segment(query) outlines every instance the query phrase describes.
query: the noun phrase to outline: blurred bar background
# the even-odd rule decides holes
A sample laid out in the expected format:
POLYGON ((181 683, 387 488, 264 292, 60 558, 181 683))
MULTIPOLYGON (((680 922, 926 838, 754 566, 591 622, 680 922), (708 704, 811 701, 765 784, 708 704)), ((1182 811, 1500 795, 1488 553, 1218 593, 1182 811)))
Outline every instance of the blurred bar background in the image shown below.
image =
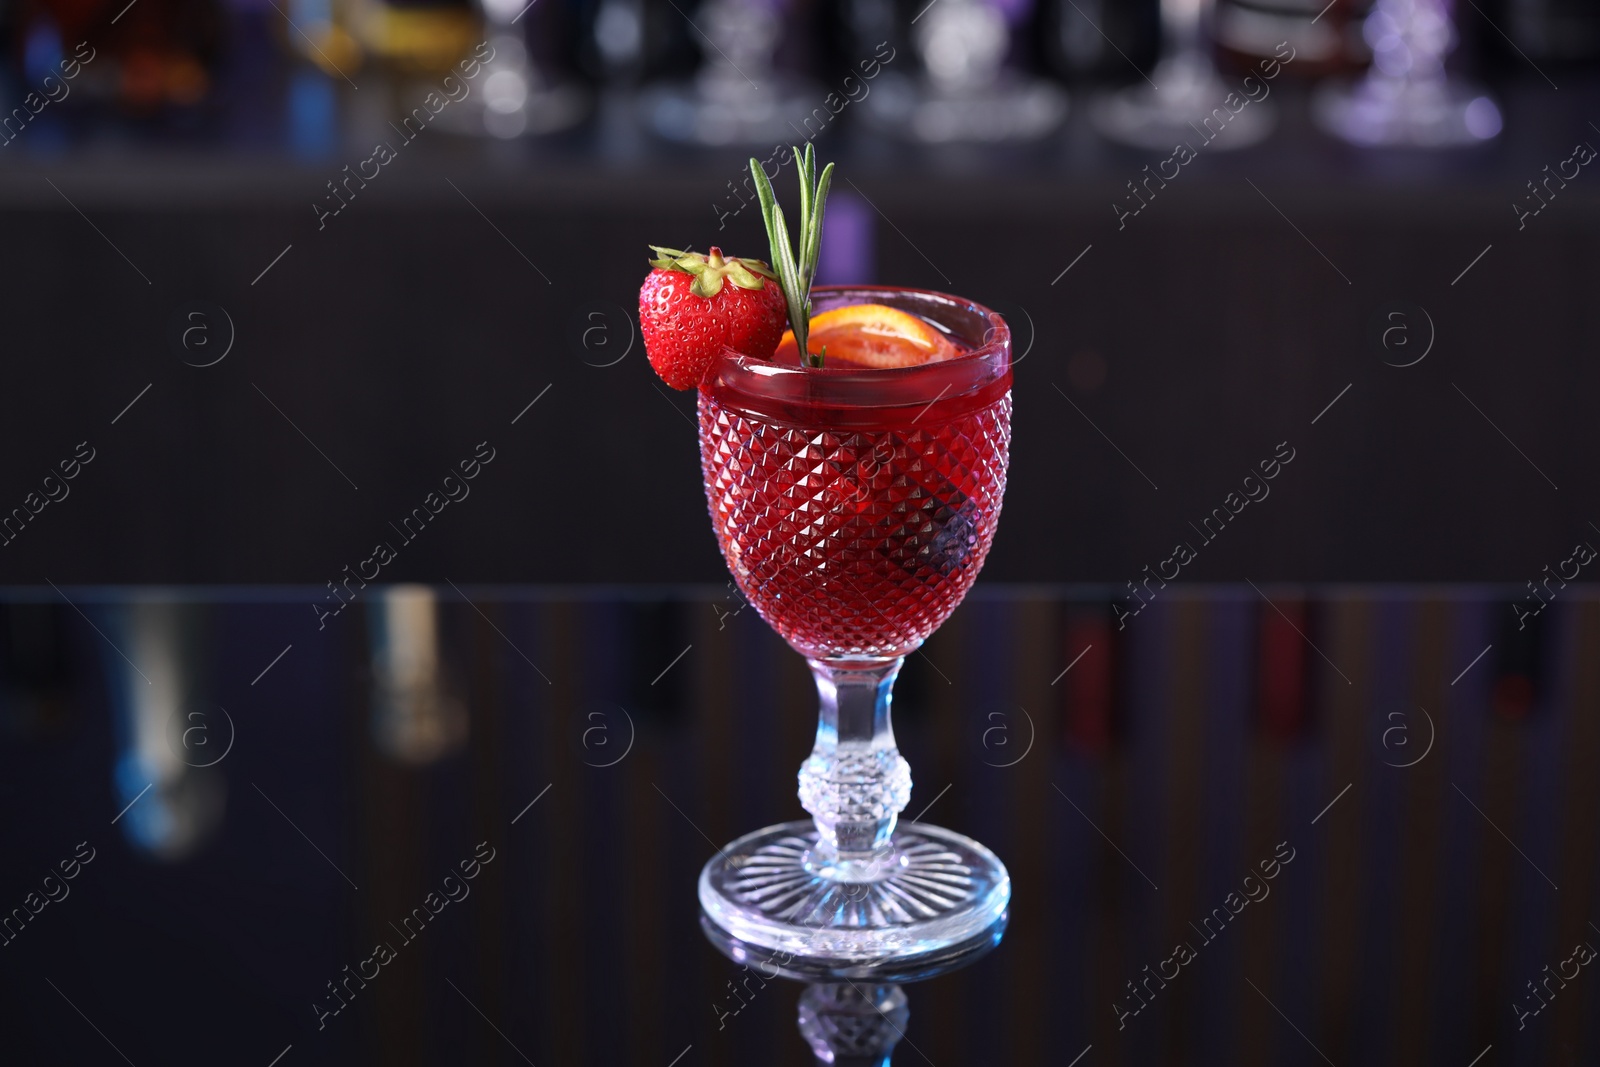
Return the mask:
POLYGON ((1277 1007, 1337 1063, 1468 1063, 1490 1042, 1511 1063, 1593 1062, 1600 986, 1573 983, 1524 1035, 1507 1007, 1596 928, 1597 602, 1565 568, 1600 529, 1591 441, 1599 190, 1582 172, 1600 140, 1600 10, 1583 0, 480 0, 57 0, 0 6, 0 298, 7 348, 0 361, 0 796, 10 800, 0 933, 12 1055, 75 1065, 106 1055, 68 997, 139 1063, 224 1057, 266 1064, 292 1041, 296 1062, 663 1063, 692 1042, 698 1063, 804 1063, 791 986, 775 986, 718 1029, 731 970, 694 928, 694 874, 717 841, 798 813, 792 774, 815 727, 805 667, 733 593, 703 516, 689 394, 669 395, 646 370, 633 312, 648 243, 766 254, 745 161, 809 139, 839 165, 819 280, 925 285, 993 305, 1017 330, 1015 445, 1006 512, 983 583, 901 674, 895 709, 920 808, 995 847, 1018 883, 1009 942, 973 969, 912 989, 904 1062, 1066 1062, 1092 1041, 1098 1062, 1284 1063, 1305 1054, 1277 1007), (1297 857, 1197 963, 1120 1032, 1113 1006, 1283 841, 1297 857), (483 842, 497 853, 438 936, 394 927, 483 842), (350 1013, 319 1021, 342 974, 395 934, 406 946, 350 1013), (1226 496, 1280 448, 1294 451, 1262 499, 1206 534, 1226 496), (75 854, 70 901, 25 904, 75 854), (1179 579, 1153 580, 1177 541, 1201 546, 1179 579))
POLYGON ((61 0, 0 7, 0 220, 16 253, 0 264, 9 351, 0 366, 0 441, 8 453, 1 579, 16 582, 327 582, 357 562, 483 439, 508 456, 384 573, 385 580, 626 583, 723 580, 702 512, 686 395, 667 395, 645 369, 632 314, 648 241, 766 255, 744 163, 812 138, 840 165, 820 280, 893 282, 955 291, 1001 310, 1018 331, 1016 455, 1006 513, 986 580, 1127 582, 1158 560, 1281 440, 1302 457, 1194 570, 1203 579, 1522 581, 1589 529, 1597 474, 1581 465, 1596 380, 1589 300, 1600 199, 1580 171, 1599 101, 1600 12, 1578 0, 1331 0, 923 0, 585 0, 461 3, 426 0, 61 0), (27 493, 84 439, 98 453, 68 501, 32 516, 27 493), (1197 159, 1176 162, 1162 139, 1180 118, 1197 159))
MULTIPOLYGON (((128 661, 65 606, 12 592, 4 601, 2 795, 52 798, 9 824, 4 893, 9 909, 82 840, 95 852, 60 901, 8 929, 0 986, 22 1010, 8 1024, 7 1050, 35 1063, 83 1063, 108 1054, 98 1037, 41 982, 47 976, 135 1061, 201 1062, 219 1050, 263 1064, 292 1042, 296 1063, 523 1063, 493 1028, 534 1063, 664 1063, 692 1042, 695 1063, 809 1063, 794 1023, 795 985, 774 981, 720 1025, 738 969, 703 943, 693 920, 695 872, 712 848, 742 828, 798 816, 792 776, 814 727, 805 666, 749 611, 727 618, 717 588, 626 596, 478 587, 394 590, 319 634, 304 634, 306 587, 272 592, 79 591, 78 604, 103 632, 139 620, 146 641, 128 661), (436 931, 393 928, 483 843, 494 852, 464 898, 441 909, 436 931), (381 941, 400 955, 330 1019, 309 1011, 381 941), (406 643, 461 706, 418 695, 396 710, 395 644, 406 643), (128 699, 141 673, 187 680, 156 715, 128 699)), ((982 586, 906 666, 896 704, 900 739, 917 775, 912 806, 993 842, 1018 884, 1007 942, 972 969, 912 987, 902 1062, 1064 1062, 1092 1041, 1100 1062, 1306 1063, 1311 1054, 1250 982, 1336 1063, 1466 1063, 1492 1041, 1500 1063, 1588 1062, 1597 1051, 1600 985, 1575 979, 1522 1031, 1509 1004, 1535 1004, 1525 986, 1596 934, 1597 695, 1600 600, 1574 594, 1521 632, 1502 626, 1507 588, 1328 590, 1204 588, 1156 604, 1120 635, 1101 626, 1107 590, 1080 586, 998 591, 982 586), (1122 1030, 1113 1009, 1182 940, 1199 955, 1122 1030), (1272 856, 1292 855, 1258 899, 1206 940, 1195 929, 1272 856), (1281 648, 1281 610, 1316 644, 1281 648)))

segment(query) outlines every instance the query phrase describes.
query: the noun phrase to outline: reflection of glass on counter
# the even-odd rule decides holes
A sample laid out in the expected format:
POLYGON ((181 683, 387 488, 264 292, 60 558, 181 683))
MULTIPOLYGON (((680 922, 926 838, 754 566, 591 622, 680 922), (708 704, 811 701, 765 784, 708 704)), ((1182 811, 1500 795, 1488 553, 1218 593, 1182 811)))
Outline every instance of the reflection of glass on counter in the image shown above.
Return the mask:
POLYGON ((117 750, 114 768, 114 788, 121 813, 117 820, 131 845, 162 860, 175 861, 191 855, 221 824, 226 793, 224 776, 216 767, 231 751, 235 727, 227 710, 204 699, 208 663, 206 607, 164 598, 138 597, 101 608, 107 642, 99 645, 109 683, 117 750))
POLYGON ((814 983, 804 990, 799 1000, 798 1026, 819 1063, 843 1067, 889 1067, 894 1047, 902 1037, 909 1018, 908 999, 900 985, 863 982, 814 983))
POLYGON ((384 588, 375 599, 368 616, 373 680, 372 727, 377 748, 398 761, 414 764, 431 763, 464 745, 469 726, 464 705, 451 690, 441 660, 438 633, 438 601, 433 589, 418 585, 402 585, 384 588))
POLYGON ((816 1062, 834 1067, 889 1067, 894 1046, 904 1037, 909 1017, 908 999, 900 984, 926 980, 964 969, 994 950, 1003 938, 1009 915, 986 932, 961 944, 908 956, 899 961, 861 961, 851 964, 816 955, 764 948, 729 935, 701 908, 701 931, 718 951, 739 966, 739 972, 726 981, 712 1007, 721 1030, 731 1027, 746 1007, 766 996, 779 978, 807 983, 798 1001, 798 1028, 813 1052, 816 1062))

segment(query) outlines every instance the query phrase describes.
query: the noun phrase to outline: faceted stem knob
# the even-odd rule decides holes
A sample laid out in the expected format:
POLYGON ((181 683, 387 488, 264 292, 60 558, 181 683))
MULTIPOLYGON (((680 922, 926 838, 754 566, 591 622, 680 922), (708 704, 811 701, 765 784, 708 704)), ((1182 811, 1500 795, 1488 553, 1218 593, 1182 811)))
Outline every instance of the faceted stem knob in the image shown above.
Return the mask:
POLYGON ((799 796, 802 806, 812 814, 820 836, 816 852, 827 861, 838 859, 849 868, 865 863, 888 846, 899 815, 909 801, 911 786, 909 765, 896 748, 890 716, 891 690, 904 658, 885 661, 850 662, 809 660, 819 691, 819 722, 814 749, 799 771, 799 796))
POLYGON ((889 1067, 893 1048, 902 1035, 909 1018, 906 994, 899 986, 844 982, 815 984, 807 987, 800 997, 798 1025, 819 1063, 842 1067, 889 1067))

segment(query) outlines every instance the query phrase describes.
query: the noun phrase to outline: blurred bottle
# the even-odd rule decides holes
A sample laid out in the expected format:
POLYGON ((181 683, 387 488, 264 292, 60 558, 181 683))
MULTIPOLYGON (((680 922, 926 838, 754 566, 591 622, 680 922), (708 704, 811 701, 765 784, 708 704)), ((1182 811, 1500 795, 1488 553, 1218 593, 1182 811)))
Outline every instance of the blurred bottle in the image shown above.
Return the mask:
POLYGON ((1270 605, 1263 601, 1256 604, 1256 623, 1257 727, 1266 738, 1281 742, 1293 740, 1310 732, 1318 673, 1310 655, 1309 634, 1317 632, 1316 616, 1307 600, 1297 595, 1278 595, 1270 605))
POLYGON ((1548 649, 1559 644, 1557 629, 1560 623, 1559 610, 1546 617, 1542 609, 1520 620, 1512 613, 1502 609, 1496 612, 1497 628, 1490 674, 1490 705, 1497 714, 1512 721, 1526 719, 1542 702, 1548 649))
POLYGON ((363 58, 362 51, 351 25, 352 5, 344 0, 287 0, 284 11, 285 18, 280 27, 282 41, 290 52, 303 58, 333 77, 345 77, 360 66, 363 58))
POLYGON ((406 73, 445 73, 484 38, 484 27, 478 13, 469 0, 344 0, 348 5, 348 26, 357 44, 374 58, 406 73))
POLYGON ((1450 0, 1376 0, 1362 25, 1363 35, 1372 52, 1372 64, 1362 79, 1334 78, 1320 85, 1313 99, 1313 117, 1326 131, 1356 145, 1448 148, 1480 144, 1497 136, 1502 128, 1501 111, 1489 93, 1472 81, 1448 71, 1446 61, 1459 43, 1450 0))
POLYGON ((1052 68, 1070 82, 1120 82, 1138 78, 1135 68, 1146 71, 1154 65, 1160 40, 1158 7, 1154 0, 1132 4, 1122 0, 1052 0, 1042 13, 1044 56, 1052 68))
POLYGON ((482 23, 470 0, 289 0, 283 11, 282 39, 286 48, 335 77, 347 78, 370 58, 404 74, 432 75, 446 72, 484 38, 482 23))
POLYGON ((559 12, 551 5, 540 6, 533 0, 477 0, 482 14, 484 38, 491 50, 478 81, 478 92, 467 98, 463 114, 471 114, 472 131, 510 139, 525 134, 546 134, 574 125, 588 113, 589 93, 565 74, 563 57, 555 46, 561 39, 559 12))
POLYGON ((1125 731, 1127 690, 1123 682, 1126 676, 1128 649, 1123 639, 1124 631, 1112 623, 1113 614, 1104 603, 1071 602, 1064 605, 1062 623, 1063 640, 1058 647, 1067 666, 1050 684, 1060 694, 1063 711, 1062 735, 1068 750, 1098 757, 1108 756, 1125 731))
POLYGON ((438 600, 433 590, 425 586, 401 585, 382 590, 368 615, 373 683, 372 706, 372 730, 377 747, 396 761, 416 765, 433 762, 464 746, 468 730, 467 712, 447 677, 440 649, 438 600))
POLYGON ((236 728, 227 710, 209 701, 210 631, 207 607, 163 597, 137 594, 93 610, 106 641, 96 644, 110 691, 116 749, 113 777, 116 802, 123 809, 116 822, 132 847, 169 863, 189 856, 222 825, 227 783, 219 767, 232 750, 236 728))
POLYGON ((339 111, 336 85, 341 84, 336 77, 329 77, 311 68, 302 67, 290 73, 283 104, 289 149, 298 156, 309 158, 323 158, 331 156, 337 147, 339 135, 339 111))
POLYGON ((597 0, 584 14, 585 28, 579 48, 579 62, 584 70, 606 84, 614 86, 635 86, 645 74, 649 50, 646 45, 659 34, 649 17, 652 13, 643 0, 597 0))
POLYGON ((871 55, 880 42, 887 42, 897 53, 909 53, 911 46, 910 38, 896 8, 895 0, 841 0, 839 14, 843 59, 847 63, 855 57, 871 55))
POLYGON ((1280 44, 1286 43, 1293 49, 1294 61, 1283 68, 1292 81, 1311 81, 1332 74, 1348 73, 1364 66, 1371 57, 1362 35, 1362 22, 1369 10, 1370 0, 1262 0, 1217 0, 1214 32, 1216 48, 1224 65, 1242 72, 1254 70, 1261 60, 1275 58, 1280 44))
POLYGON ((112 99, 126 111, 146 114, 167 105, 192 106, 202 101, 212 86, 223 40, 223 16, 217 0, 106 0, 28 0, 19 7, 12 35, 23 82, 34 89, 49 75, 61 79, 63 62, 80 61, 81 71, 71 79, 67 96, 78 95, 80 99, 112 99))

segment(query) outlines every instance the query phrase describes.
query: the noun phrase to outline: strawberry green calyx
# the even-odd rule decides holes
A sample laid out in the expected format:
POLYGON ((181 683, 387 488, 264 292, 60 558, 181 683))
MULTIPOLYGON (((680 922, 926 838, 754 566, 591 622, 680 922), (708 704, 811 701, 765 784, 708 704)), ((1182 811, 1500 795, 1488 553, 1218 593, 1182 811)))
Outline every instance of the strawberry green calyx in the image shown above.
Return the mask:
POLYGON ((792 248, 782 210, 777 204, 771 185, 758 160, 751 157, 750 165, 771 247, 773 269, 784 294, 790 323, 802 360, 809 366, 822 367, 822 355, 810 353, 807 347, 810 315, 810 292, 819 256, 824 207, 834 165, 828 163, 818 179, 813 145, 807 144, 804 150, 793 148, 799 174, 801 198, 799 220, 798 249, 792 248))
POLYGON ((652 267, 673 270, 689 274, 695 278, 690 290, 695 295, 708 298, 720 293, 726 280, 741 288, 756 291, 763 287, 766 279, 778 282, 778 277, 766 263, 759 260, 725 257, 719 248, 714 245, 706 255, 655 246, 648 246, 660 257, 649 261, 652 267))

